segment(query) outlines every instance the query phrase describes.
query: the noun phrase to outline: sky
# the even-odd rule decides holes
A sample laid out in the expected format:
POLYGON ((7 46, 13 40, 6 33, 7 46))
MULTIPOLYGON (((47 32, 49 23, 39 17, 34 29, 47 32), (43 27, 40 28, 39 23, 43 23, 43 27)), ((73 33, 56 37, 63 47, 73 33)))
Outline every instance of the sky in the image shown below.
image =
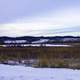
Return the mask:
POLYGON ((80 36, 80 0, 0 0, 0 36, 9 36, 13 37, 22 36, 63 36, 67 35, 70 36, 68 35, 72 36, 70 35, 76 36, 80 36))

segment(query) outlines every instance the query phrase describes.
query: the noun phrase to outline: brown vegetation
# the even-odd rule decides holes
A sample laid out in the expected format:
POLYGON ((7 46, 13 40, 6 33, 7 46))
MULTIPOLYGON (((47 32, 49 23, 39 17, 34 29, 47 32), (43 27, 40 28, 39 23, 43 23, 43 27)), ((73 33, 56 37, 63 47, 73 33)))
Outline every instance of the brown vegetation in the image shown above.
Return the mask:
POLYGON ((5 60, 26 60, 35 59, 39 61, 38 63, 32 65, 32 66, 37 67, 63 67, 76 68, 80 68, 80 48, 79 46, 71 47, 47 47, 41 46, 43 47, 0 47, 0 60, 1 62, 5 60))

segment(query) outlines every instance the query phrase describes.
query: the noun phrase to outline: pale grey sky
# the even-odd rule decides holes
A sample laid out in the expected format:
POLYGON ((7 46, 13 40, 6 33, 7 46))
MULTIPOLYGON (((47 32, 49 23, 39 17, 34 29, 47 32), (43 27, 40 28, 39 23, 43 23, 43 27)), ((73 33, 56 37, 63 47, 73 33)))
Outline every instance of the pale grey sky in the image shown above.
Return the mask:
POLYGON ((59 35, 75 35, 80 36, 80 0, 0 0, 0 36, 45 36, 49 35, 50 36, 54 35, 52 36, 59 35), (69 30, 70 28, 70 32, 69 30))

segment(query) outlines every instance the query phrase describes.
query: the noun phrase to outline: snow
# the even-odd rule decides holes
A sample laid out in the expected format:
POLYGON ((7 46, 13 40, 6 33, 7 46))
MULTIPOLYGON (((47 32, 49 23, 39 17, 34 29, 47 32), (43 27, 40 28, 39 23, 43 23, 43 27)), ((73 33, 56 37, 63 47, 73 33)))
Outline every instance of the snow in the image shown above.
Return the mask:
POLYGON ((32 43, 43 43, 49 41, 49 39, 41 39, 37 41, 33 41, 32 43))
POLYGON ((51 46, 56 47, 68 47, 72 45, 66 45, 60 44, 62 45, 56 44, 46 44, 45 46, 51 47, 49 46, 53 47, 51 46))
MULTIPOLYGON (((26 47, 31 46, 37 46, 38 47, 42 46, 53 47, 71 47, 71 45, 58 44, 23 44, 20 46, 24 47, 22 46, 26 47)), ((0 45, 0 46, 4 47, 11 46, 15 46, 13 45, 0 45)), ((17 46, 19 45, 14 45, 17 46)))
POLYGON ((23 46, 36 46, 40 47, 41 46, 54 47, 71 47, 71 45, 67 45, 61 44, 62 45, 56 44, 41 44, 43 45, 39 44, 27 44, 23 46))
POLYGON ((8 40, 4 41, 4 43, 26 43, 28 41, 24 40, 8 40))
POLYGON ((6 65, 0 64, 0 80, 80 80, 80 70, 76 70, 63 68, 35 68, 22 66, 18 65, 20 66, 16 66, 6 65))

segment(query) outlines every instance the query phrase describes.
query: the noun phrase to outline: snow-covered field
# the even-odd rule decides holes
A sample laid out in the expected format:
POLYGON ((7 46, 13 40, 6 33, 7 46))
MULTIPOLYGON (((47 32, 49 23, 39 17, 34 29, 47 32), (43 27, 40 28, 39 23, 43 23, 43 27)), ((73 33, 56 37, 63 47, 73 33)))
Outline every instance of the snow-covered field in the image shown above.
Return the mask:
MULTIPOLYGON (((71 45, 58 44, 43 44, 43 46, 52 47, 71 47, 71 45)), ((24 47, 31 46, 35 46, 40 47, 42 45, 40 44, 26 44, 22 45, 24 44, 20 45, 23 47, 24 45, 24 47)), ((14 45, 0 45, 2 47, 14 46, 14 45)), ((18 45, 15 45, 15 47, 16 46, 18 45)))
POLYGON ((13 66, 0 64, 0 80, 80 80, 80 70, 65 69, 61 68, 63 69, 51 68, 36 68, 21 66, 13 66))

